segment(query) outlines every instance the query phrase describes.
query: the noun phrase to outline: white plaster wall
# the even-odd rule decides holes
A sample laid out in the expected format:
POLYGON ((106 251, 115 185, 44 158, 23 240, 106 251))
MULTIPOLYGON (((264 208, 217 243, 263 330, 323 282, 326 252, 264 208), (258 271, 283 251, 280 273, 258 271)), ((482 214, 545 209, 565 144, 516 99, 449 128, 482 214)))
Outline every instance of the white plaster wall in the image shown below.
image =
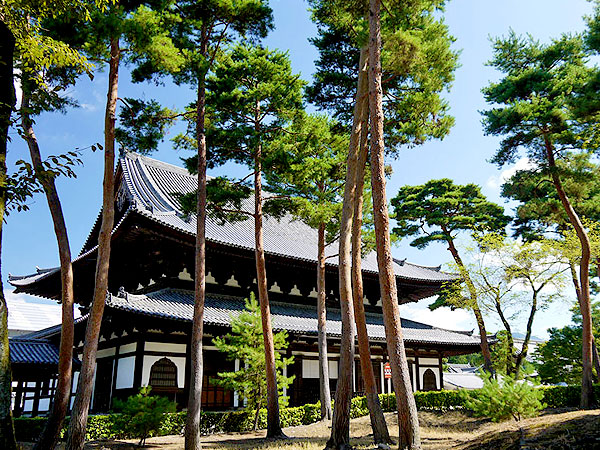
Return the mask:
POLYGON ((145 342, 145 351, 151 351, 169 353, 178 353, 185 354, 186 350, 186 344, 169 343, 151 342, 145 342))
POLYGON ((41 412, 45 412, 49 410, 50 403, 50 399, 48 398, 43 398, 45 399, 40 399, 39 402, 38 411, 41 412))
POLYGON ((103 358, 115 355, 116 351, 115 347, 110 347, 112 348, 101 349, 103 350, 98 350, 97 355, 97 359, 103 358))
POLYGON ((23 412, 31 412, 33 408, 33 400, 25 400, 23 410, 23 412))
MULTIPOLYGON (((142 379, 142 386, 147 386, 149 382, 151 368, 154 363, 164 356, 157 356, 145 355, 143 360, 142 379)), ((177 369, 177 380, 178 386, 176 387, 183 388, 185 385, 185 357, 166 357, 170 360, 176 365, 177 369)))
POLYGON ((115 389, 132 388, 134 379, 135 356, 128 357, 118 359, 116 380, 115 389))
POLYGON ((119 351, 120 354, 123 354, 133 352, 135 351, 137 347, 137 343, 135 342, 133 343, 127 344, 120 346, 119 351))
MULTIPOLYGON (((319 378, 319 369, 318 360, 302 359, 302 378, 319 378)), ((334 360, 329 360, 329 379, 338 379, 338 361, 334 360)))
POLYGON ((419 357, 419 364, 422 365, 434 365, 438 366, 439 365, 439 361, 438 358, 427 358, 419 357))
POLYGON ((72 389, 71 393, 75 394, 77 390, 77 387, 79 375, 80 374, 78 371, 73 374, 72 389))

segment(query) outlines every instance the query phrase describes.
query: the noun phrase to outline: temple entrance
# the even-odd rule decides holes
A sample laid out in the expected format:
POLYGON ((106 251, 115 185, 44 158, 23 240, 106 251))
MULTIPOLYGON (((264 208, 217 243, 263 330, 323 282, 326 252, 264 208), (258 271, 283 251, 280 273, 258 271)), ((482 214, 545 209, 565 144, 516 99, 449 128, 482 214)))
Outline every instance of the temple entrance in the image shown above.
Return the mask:
POLYGON ((108 411, 110 407, 111 389, 112 389, 113 361, 111 358, 97 359, 96 376, 93 409, 95 411, 108 411))
POLYGON ((428 369, 424 372, 423 377, 423 389, 424 391, 428 391, 437 390, 437 386, 436 377, 434 373, 431 369, 428 369))

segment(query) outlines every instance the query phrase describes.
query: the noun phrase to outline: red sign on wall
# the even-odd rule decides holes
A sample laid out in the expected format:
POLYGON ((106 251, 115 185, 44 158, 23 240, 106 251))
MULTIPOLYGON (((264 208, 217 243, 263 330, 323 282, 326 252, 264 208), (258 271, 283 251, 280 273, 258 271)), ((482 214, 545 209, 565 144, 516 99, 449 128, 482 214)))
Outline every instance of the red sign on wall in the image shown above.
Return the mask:
POLYGON ((384 375, 385 379, 391 379, 392 377, 392 375, 390 363, 385 363, 384 366, 384 375))

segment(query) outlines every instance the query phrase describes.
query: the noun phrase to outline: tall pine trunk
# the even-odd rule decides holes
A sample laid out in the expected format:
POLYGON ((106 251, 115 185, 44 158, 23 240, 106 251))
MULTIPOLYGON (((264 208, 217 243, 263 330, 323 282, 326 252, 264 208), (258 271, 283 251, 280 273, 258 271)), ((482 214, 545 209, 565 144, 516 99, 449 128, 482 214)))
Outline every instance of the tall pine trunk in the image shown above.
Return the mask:
POLYGON ((532 296, 532 304, 526 327, 526 333, 520 350, 516 357, 515 362, 514 376, 518 379, 520 375, 520 371, 528 353, 528 348, 530 341, 532 333, 532 327, 535 314, 537 310, 538 293, 539 291, 534 289, 532 296))
POLYGON ((365 166, 368 152, 367 143, 368 109, 365 107, 362 127, 364 131, 361 136, 359 160, 356 171, 356 189, 354 205, 354 214, 352 230, 352 279, 354 312, 358 341, 361 371, 365 389, 365 394, 370 415, 370 419, 373 432, 374 443, 392 443, 379 398, 370 350, 363 299, 364 295, 363 287, 361 250, 362 246, 362 216, 365 166))
POLYGON ((480 337, 480 346, 483 358, 484 358, 484 370, 490 374, 494 372, 491 356, 484 320, 478 304, 478 297, 476 288, 466 268, 450 234, 449 231, 442 227, 442 231, 444 232, 450 253, 451 253, 462 277, 467 286, 471 302, 470 307, 474 314, 478 328, 480 337))
POLYGON ((367 57, 366 49, 362 48, 360 56, 358 82, 354 110, 354 115, 348 155, 342 214, 340 225, 339 252, 339 289, 342 325, 342 334, 340 346, 340 356, 339 367, 333 414, 331 434, 326 446, 327 449, 343 450, 351 447, 349 443, 350 410, 351 404, 354 351, 354 332, 353 328, 354 316, 351 304, 352 300, 351 269, 351 238, 353 214, 353 204, 356 193, 355 180, 362 129, 362 123, 363 112, 367 107, 366 95, 367 91, 367 76, 365 68, 367 57))
POLYGON ((593 341, 589 280, 589 271, 591 256, 591 247, 588 235, 577 213, 574 209, 563 187, 562 182, 557 172, 553 146, 548 137, 544 135, 546 154, 552 182, 557 192, 559 198, 572 226, 575 230, 581 245, 581 253, 579 277, 580 296, 578 297, 582 319, 582 385, 580 407, 584 409, 592 408, 595 403, 593 385, 593 353, 592 349, 593 341))
MULTIPOLYGON (((198 76, 197 97, 196 137, 197 141, 197 178, 198 186, 197 190, 196 219, 197 223, 195 253, 195 289, 194 312, 190 351, 191 367, 189 385, 188 407, 185 431, 185 450, 197 450, 201 449, 200 436, 201 408, 203 373, 203 321, 205 297, 205 235, 207 195, 206 190, 206 166, 207 168, 205 125, 206 93, 205 84, 206 72, 202 71, 198 76)), ((208 55, 208 42, 206 26, 202 28, 201 55, 208 55)))
POLYGON ((21 112, 22 126, 25 139, 28 145, 36 177, 42 184, 52 218, 59 251, 61 278, 62 321, 59 354, 57 384, 52 410, 39 439, 34 448, 41 450, 55 449, 58 440, 64 419, 69 408, 72 376, 72 360, 74 340, 74 309, 73 274, 70 247, 66 225, 60 200, 53 177, 44 172, 39 145, 33 129, 33 125, 29 113, 29 93, 25 87, 23 91, 21 112))
MULTIPOLYGON (((13 80, 13 60, 15 41, 13 34, 4 22, 0 20, 0 256, 2 248, 2 232, 4 220, 6 202, 7 176, 6 160, 8 133, 11 115, 15 102, 15 94, 13 80)), ((8 330, 8 310, 3 288, 2 279, 0 275, 0 448, 8 450, 17 450, 11 406, 11 392, 12 382, 9 347, 8 330)), ((1 258, 0 260, 0 273, 1 271, 1 258)))
MULTIPOLYGON (((267 396, 267 437, 284 437, 280 424, 277 379, 275 358, 274 341, 271 320, 271 315, 268 294, 268 289, 263 239, 262 183, 262 145, 259 141, 255 152, 254 184, 255 206, 254 214, 255 228, 255 253, 258 289, 265 353, 267 396)), ((257 101, 255 113, 256 117, 256 131, 259 135, 260 122, 258 118, 260 114, 260 105, 257 101)))
POLYGON ((118 96, 118 73, 120 56, 119 37, 112 37, 110 43, 110 49, 111 57, 109 65, 108 89, 105 119, 105 135, 102 220, 98 242, 97 258, 94 295, 87 322, 82 361, 81 371, 79 376, 76 396, 69 426, 66 446, 67 450, 82 450, 84 445, 89 410, 93 385, 97 350, 100 331, 107 293, 111 238, 114 221, 114 178, 116 105, 118 96))
POLYGON ((327 342, 326 321, 326 305, 325 264, 326 260, 325 255, 325 224, 321 223, 318 228, 318 255, 317 278, 318 306, 318 336, 319 370, 320 395, 321 409, 321 419, 327 420, 331 420, 332 416, 331 395, 330 391, 327 342))
POLYGON ((399 433, 399 448, 415 450, 421 448, 419 425, 415 400, 413 394, 404 344, 398 302, 396 279, 394 274, 389 225, 389 215, 386 197, 384 165, 384 144, 383 125, 384 119, 382 99, 381 66, 381 47, 380 0, 370 0, 369 18, 369 94, 372 192, 373 200, 373 212, 375 229, 379 277, 388 352, 392 371, 392 379, 397 398, 399 433))

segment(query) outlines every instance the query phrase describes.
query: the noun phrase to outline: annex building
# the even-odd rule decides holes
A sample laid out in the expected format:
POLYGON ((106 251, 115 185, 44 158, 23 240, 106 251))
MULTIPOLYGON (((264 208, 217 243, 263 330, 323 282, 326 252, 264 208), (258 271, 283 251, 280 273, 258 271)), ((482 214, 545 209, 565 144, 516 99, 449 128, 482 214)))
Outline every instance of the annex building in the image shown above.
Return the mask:
MULTIPOLYGON (((133 153, 128 153, 119 160, 116 175, 115 203, 116 213, 112 239, 108 297, 102 325, 91 409, 96 413, 110 410, 113 399, 127 397, 146 384, 152 386, 153 392, 168 396, 185 408, 190 365, 189 340, 193 311, 195 219, 183 213, 178 202, 179 194, 195 191, 197 179, 184 169, 133 153)), ((287 374, 296 376, 287 392, 292 406, 316 401, 319 397, 316 306, 317 232, 289 215, 281 219, 264 218, 264 237, 267 273, 274 331, 285 330, 289 333, 288 355, 294 355, 294 363, 287 367, 287 374)), ((202 400, 204 409, 227 409, 242 406, 235 393, 225 390, 214 382, 218 372, 236 370, 241 362, 228 360, 212 345, 212 337, 228 333, 232 319, 244 308, 244 300, 255 287, 254 233, 252 220, 225 224, 208 217, 206 228, 207 289, 204 322, 204 374, 202 400)), ((60 335, 60 325, 10 338, 15 414, 37 415, 48 411, 53 393, 60 335)), ((402 319, 404 338, 414 390, 436 390, 443 387, 442 358, 451 355, 479 352, 479 340, 468 332, 452 331, 402 319)), ((391 386, 384 376, 384 364, 387 358, 376 258, 374 252, 363 259, 364 299, 374 367, 380 392, 391 392, 391 386)), ((98 218, 73 266, 76 302, 81 305, 82 315, 75 323, 75 357, 81 354, 87 318, 86 311, 93 294, 100 217, 98 218)), ((437 268, 425 267, 397 259, 395 269, 400 303, 413 302, 434 295, 453 277, 437 268)), ((335 392, 341 327, 338 294, 337 258, 328 258, 326 276, 328 317, 327 328, 330 363, 331 389, 335 392)), ((8 279, 18 292, 60 300, 60 270, 53 267, 25 276, 12 276, 8 279)), ((363 386, 357 354, 354 375, 354 393, 361 394, 363 386)), ((251 198, 245 205, 250 211, 254 203, 251 198)), ((335 255, 337 248, 328 248, 329 255, 335 255)))

